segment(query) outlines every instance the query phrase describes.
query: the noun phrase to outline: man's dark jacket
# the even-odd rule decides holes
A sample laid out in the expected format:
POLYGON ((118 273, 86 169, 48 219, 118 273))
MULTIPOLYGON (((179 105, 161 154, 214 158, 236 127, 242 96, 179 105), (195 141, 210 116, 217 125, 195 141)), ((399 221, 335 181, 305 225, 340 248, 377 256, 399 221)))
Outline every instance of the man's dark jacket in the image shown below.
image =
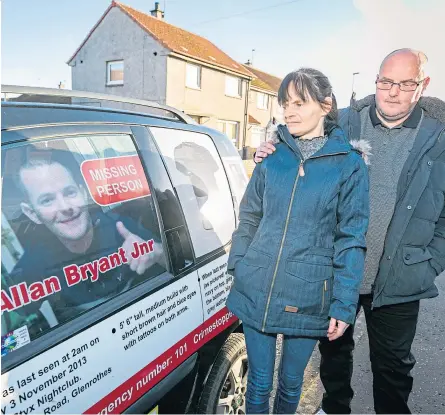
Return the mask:
MULTIPOLYGON (((373 306, 376 307, 434 297, 439 294, 434 280, 445 268, 445 103, 435 98, 423 97, 419 103, 423 110, 423 116, 417 137, 398 181, 396 205, 392 219, 388 228, 378 273, 373 289, 373 306)), ((350 107, 340 112, 339 122, 350 141, 364 139, 361 135, 361 125, 360 112, 368 110, 375 103, 373 94, 362 100, 352 102, 350 107)))

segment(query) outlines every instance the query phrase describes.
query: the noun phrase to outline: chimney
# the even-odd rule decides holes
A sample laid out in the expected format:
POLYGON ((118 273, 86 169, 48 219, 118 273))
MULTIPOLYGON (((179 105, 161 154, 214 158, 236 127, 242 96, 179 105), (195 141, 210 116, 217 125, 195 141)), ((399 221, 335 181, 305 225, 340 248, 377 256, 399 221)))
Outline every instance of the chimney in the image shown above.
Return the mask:
POLYGON ((249 58, 245 64, 247 66, 252 66, 252 64, 249 58))
POLYGON ((150 12, 152 16, 158 19, 164 19, 164 13, 159 7, 159 2, 155 2, 155 6, 154 10, 150 10, 152 11, 150 12))

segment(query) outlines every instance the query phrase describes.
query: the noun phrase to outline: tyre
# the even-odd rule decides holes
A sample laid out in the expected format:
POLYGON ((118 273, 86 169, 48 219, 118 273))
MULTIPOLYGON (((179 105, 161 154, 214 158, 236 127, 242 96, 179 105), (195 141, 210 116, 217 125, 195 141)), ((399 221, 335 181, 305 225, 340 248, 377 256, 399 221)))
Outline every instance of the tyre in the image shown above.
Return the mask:
POLYGON ((245 406, 246 402, 245 398, 247 383, 248 362, 244 335, 240 333, 232 333, 228 338, 221 349, 211 370, 207 381, 202 392, 198 408, 199 413, 212 414, 246 414, 245 406))

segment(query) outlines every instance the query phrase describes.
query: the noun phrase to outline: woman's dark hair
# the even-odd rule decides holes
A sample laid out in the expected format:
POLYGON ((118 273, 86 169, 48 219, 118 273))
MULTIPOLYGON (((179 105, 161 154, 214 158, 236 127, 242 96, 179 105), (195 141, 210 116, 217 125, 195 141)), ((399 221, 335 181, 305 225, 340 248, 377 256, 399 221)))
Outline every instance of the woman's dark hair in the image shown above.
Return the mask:
POLYGON ((288 102, 290 98, 288 92, 289 85, 293 85, 296 93, 303 102, 306 102, 309 97, 318 102, 322 105, 326 105, 326 98, 332 98, 332 107, 330 111, 325 117, 324 126, 325 133, 329 134, 338 124, 338 112, 336 99, 332 91, 332 85, 326 76, 321 72, 312 68, 301 68, 290 73, 283 79, 278 92, 278 103, 282 106, 288 102))

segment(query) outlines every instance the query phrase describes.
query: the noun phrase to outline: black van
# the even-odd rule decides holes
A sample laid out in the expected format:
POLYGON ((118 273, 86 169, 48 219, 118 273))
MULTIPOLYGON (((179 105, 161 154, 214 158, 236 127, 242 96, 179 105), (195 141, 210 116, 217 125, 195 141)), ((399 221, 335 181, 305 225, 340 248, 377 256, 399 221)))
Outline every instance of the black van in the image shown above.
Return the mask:
POLYGON ((4 86, 1 93, 8 93, 2 101, 2 228, 1 284, 2 306, 2 395, 1 414, 18 413, 244 413, 247 366, 246 350, 240 322, 224 306, 232 280, 226 269, 232 233, 236 226, 238 205, 247 184, 247 176, 237 151, 229 139, 221 133, 197 124, 180 111, 154 103, 83 92, 4 86))

